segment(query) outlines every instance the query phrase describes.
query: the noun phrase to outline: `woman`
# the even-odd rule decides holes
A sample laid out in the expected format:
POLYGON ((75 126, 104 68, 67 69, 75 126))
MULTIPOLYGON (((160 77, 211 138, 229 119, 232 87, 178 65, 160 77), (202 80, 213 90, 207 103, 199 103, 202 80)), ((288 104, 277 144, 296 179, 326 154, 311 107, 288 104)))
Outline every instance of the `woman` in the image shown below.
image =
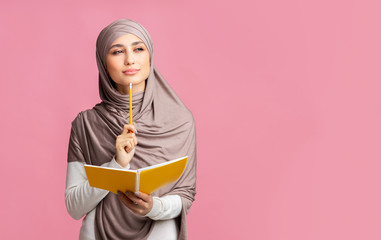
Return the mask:
POLYGON ((122 19, 114 22, 102 30, 98 37, 96 45, 96 56, 99 73, 99 91, 102 102, 90 109, 79 113, 72 123, 68 154, 68 161, 65 200, 69 214, 76 219, 84 217, 79 239, 187 239, 187 227, 186 216, 194 200, 196 192, 196 141, 195 124, 192 114, 173 91, 154 66, 154 52, 151 38, 144 27, 130 19, 122 19), (180 179, 149 195, 140 192, 138 196, 131 193, 121 193, 117 195, 104 190, 90 187, 87 180, 83 165, 88 164, 117 168, 136 169, 178 158, 186 155, 189 157, 187 165, 180 179), (128 86, 132 83, 133 125, 129 125, 129 103, 128 86))

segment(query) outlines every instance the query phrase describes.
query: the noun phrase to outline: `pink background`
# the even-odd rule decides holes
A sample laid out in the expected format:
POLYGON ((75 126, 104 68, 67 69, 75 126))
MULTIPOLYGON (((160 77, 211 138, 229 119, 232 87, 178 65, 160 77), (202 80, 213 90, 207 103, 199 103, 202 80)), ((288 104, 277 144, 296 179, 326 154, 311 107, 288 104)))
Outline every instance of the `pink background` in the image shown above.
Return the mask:
POLYGON ((96 38, 101 29, 118 18, 131 18, 143 24, 151 34, 155 48, 155 65, 191 110, 196 118, 198 141, 198 193, 188 218, 190 239, 259 239, 264 240, 381 239, 381 195, 380 191, 381 123, 381 13, 380 1, 321 0, 215 1, 136 1, 1 1, 0 6, 0 59, 1 159, 0 178, 2 194, 0 199, 1 213, 1 239, 77 239, 81 222, 71 218, 66 211, 64 197, 67 147, 71 122, 80 111, 90 108, 99 102, 95 47, 96 38))

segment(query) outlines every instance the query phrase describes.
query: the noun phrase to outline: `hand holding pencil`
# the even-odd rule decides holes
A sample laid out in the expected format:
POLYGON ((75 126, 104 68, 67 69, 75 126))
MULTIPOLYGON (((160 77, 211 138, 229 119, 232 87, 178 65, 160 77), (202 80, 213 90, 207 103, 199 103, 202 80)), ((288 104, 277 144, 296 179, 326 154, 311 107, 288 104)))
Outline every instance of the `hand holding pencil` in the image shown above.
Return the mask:
POLYGON ((115 160, 116 158, 117 163, 123 167, 127 166, 131 160, 135 152, 135 146, 137 145, 136 130, 133 124, 132 123, 132 85, 130 82, 130 89, 129 93, 130 97, 130 124, 128 124, 124 125, 122 132, 116 139, 116 155, 115 160))

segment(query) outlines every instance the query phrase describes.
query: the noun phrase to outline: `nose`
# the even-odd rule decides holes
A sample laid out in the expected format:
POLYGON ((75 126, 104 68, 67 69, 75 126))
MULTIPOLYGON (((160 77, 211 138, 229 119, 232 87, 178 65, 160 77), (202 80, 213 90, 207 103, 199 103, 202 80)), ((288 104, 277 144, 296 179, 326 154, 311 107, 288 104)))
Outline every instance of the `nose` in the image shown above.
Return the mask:
POLYGON ((126 65, 130 65, 134 64, 134 58, 132 53, 131 52, 127 52, 126 50, 125 63, 126 65))

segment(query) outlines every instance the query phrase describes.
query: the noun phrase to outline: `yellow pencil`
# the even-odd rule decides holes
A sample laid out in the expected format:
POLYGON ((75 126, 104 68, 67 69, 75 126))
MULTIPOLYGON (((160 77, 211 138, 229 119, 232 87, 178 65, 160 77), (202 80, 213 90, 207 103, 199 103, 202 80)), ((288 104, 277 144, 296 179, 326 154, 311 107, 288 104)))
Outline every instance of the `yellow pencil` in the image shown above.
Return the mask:
POLYGON ((132 119, 132 83, 130 83, 129 88, 129 102, 130 106, 129 104, 130 118, 130 125, 131 125, 133 124, 132 119))

